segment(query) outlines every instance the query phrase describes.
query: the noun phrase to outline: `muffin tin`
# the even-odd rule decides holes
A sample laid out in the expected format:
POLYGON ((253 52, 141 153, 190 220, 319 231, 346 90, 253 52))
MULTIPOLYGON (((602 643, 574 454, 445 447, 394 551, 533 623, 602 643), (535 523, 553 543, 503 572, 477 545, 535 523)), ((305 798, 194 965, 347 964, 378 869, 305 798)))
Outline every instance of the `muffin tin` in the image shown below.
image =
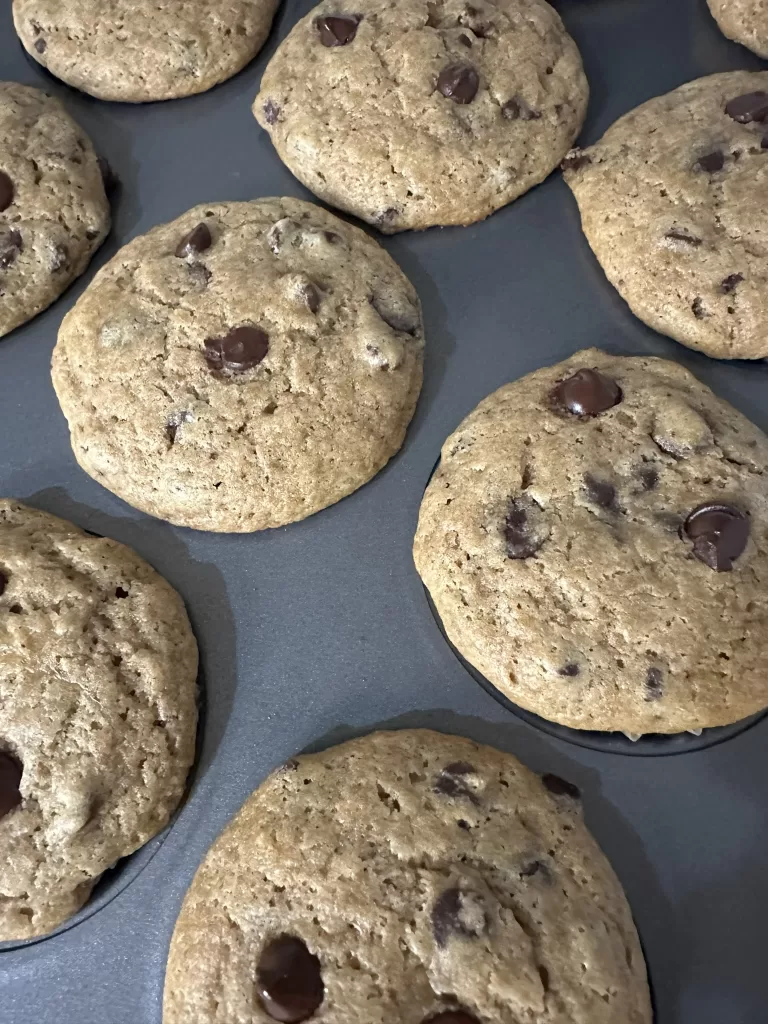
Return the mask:
MULTIPOLYGON (((428 339, 424 391, 403 450, 373 482, 337 505, 291 527, 250 536, 215 535, 174 528, 131 509, 77 469, 50 382, 49 363, 58 324, 93 274, 93 269, 49 311, 0 342, 0 467, 1 491, 132 546, 184 595, 200 645, 207 710, 190 797, 168 832, 111 871, 81 914, 52 937, 0 949, 0 1022, 12 1024, 159 1024, 166 951, 183 893, 209 845, 235 810, 271 769, 299 750, 316 749, 377 727, 425 726, 468 736, 513 752, 534 770, 555 772, 581 786, 588 823, 625 885, 646 952, 659 1024, 759 1024, 768 1019, 768 981, 763 966, 768 893, 764 864, 768 833, 765 805, 768 719, 718 734, 656 745, 654 757, 620 756, 644 751, 637 745, 564 730, 503 705, 483 689, 444 639, 413 566, 410 551, 421 496, 444 439, 479 400, 500 385, 594 343, 616 353, 661 355, 678 360, 765 429, 768 425, 768 365, 714 362, 652 332, 635 319, 604 278, 580 232, 575 203, 558 174, 481 225, 382 239, 421 294, 428 339)), ((266 50, 242 75, 207 94, 181 101, 136 107, 102 103, 66 88, 26 58, 13 33, 9 3, 0 7, 0 78, 42 86, 62 99, 121 178, 113 233, 93 264, 98 268, 128 239, 200 202, 285 194, 311 198, 283 167, 249 112, 261 72, 275 44, 311 5, 286 0, 266 50)), ((558 0, 556 5, 581 49, 593 92, 583 140, 593 142, 617 116, 652 96, 706 73, 766 64, 721 36, 703 0, 558 0)))

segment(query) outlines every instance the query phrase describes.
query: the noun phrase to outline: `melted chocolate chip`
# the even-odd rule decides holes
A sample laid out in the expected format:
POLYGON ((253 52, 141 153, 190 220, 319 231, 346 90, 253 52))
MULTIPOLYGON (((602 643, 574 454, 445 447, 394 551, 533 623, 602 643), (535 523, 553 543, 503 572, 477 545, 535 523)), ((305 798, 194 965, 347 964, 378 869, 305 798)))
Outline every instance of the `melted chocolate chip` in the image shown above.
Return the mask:
POLYGON ((526 559, 534 555, 542 547, 547 535, 541 530, 536 528, 536 524, 532 522, 529 513, 533 507, 529 499, 513 498, 509 502, 503 528, 507 556, 512 559, 526 559))
POLYGON ((129 596, 129 592, 120 586, 117 586, 115 592, 116 598, 121 599, 125 599, 129 596))
POLYGON ((461 1010, 447 1010, 425 1019, 421 1024, 479 1024, 477 1018, 465 1011, 461 1010))
POLYGON ((257 969, 257 990, 265 1010, 273 1019, 291 1024, 306 1020, 314 1014, 324 1000, 324 987, 321 974, 320 961, 308 949, 303 941, 293 936, 282 935, 268 944, 262 952, 257 969))
POLYGON ((318 17, 315 21, 315 26, 318 32, 321 44, 327 47, 335 47, 347 45, 354 40, 362 15, 334 15, 330 16, 318 17))
POLYGON ((554 795, 561 796, 566 796, 574 800, 580 800, 581 793, 578 787, 556 775, 548 773, 542 776, 542 782, 546 789, 554 795))
POLYGON ((209 228, 205 223, 201 222, 191 231, 181 239, 175 251, 175 256, 179 258, 193 257, 210 248, 212 244, 212 236, 209 228))
POLYGON ((243 372, 260 364, 269 351, 269 336, 257 326, 243 325, 232 329, 227 335, 217 338, 207 338, 204 343, 206 361, 213 370, 227 370, 231 372, 243 372))
POLYGON ((470 37, 464 33, 461 33, 458 38, 460 43, 461 43, 466 47, 470 49, 472 45, 472 41, 470 37))
POLYGON ((691 306, 692 312, 697 319, 705 319, 708 315, 703 305, 701 297, 697 295, 694 299, 691 306))
POLYGON ((309 282, 302 287, 301 293, 308 308, 313 314, 317 312, 321 303, 321 295, 319 289, 313 283, 309 282))
POLYGON ((567 171, 576 171, 592 163, 591 157, 587 154, 577 149, 574 149, 568 153, 561 163, 562 170, 567 171))
POLYGON ((619 507, 617 501, 617 495, 615 487, 610 482, 598 479, 592 475, 587 473, 584 477, 585 490, 590 501, 602 508, 612 511, 617 511, 619 507))
POLYGON ((0 571, 0 596, 5 592, 8 582, 8 577, 5 573, 0 571))
POLYGON ((478 900, 454 887, 443 892, 436 901, 432 913, 432 929, 438 947, 445 948, 452 937, 457 936, 468 938, 477 938, 485 932, 487 923, 484 911, 478 900))
POLYGON ((471 65, 464 63, 455 63, 448 66, 441 71, 437 80, 437 89, 444 96, 461 105, 470 103, 476 95, 479 87, 479 77, 475 68, 471 65))
POLYGON ((713 173, 719 171, 724 167, 725 159, 723 152, 718 149, 700 157, 696 162, 696 166, 707 173, 713 173))
POLYGON ((40 54, 44 53, 47 48, 47 44, 45 40, 40 38, 35 41, 34 46, 35 50, 40 54))
POLYGON ((519 97, 513 97, 502 105, 501 110, 502 116, 509 120, 515 120, 519 119, 525 121, 537 120, 541 118, 541 113, 532 109, 524 100, 519 97))
POLYGON ((12 204, 15 194, 15 189, 12 179, 4 172, 0 170, 0 212, 4 211, 12 204))
POLYGON ((278 120, 280 112, 280 107, 270 98, 263 104, 263 110, 265 119, 268 125, 274 125, 278 120))
POLYGON ((687 244, 696 247, 702 245, 702 239, 695 236, 683 229, 674 228, 665 234, 665 238, 687 244))
POLYGON ((655 667, 650 667, 647 672, 645 684, 645 701, 650 702, 654 702, 662 698, 663 694, 663 687, 662 674, 661 670, 655 667))
POLYGON ((11 266, 23 251, 23 240, 19 231, 15 229, 0 235, 0 270, 4 270, 11 266))
POLYGON ((390 224, 396 219, 399 213, 398 209, 394 207, 389 207, 377 214, 375 218, 376 223, 380 226, 390 224))
POLYGON ((383 300, 374 294, 369 300, 376 312, 386 324, 396 331, 406 333, 412 336, 416 334, 418 323, 418 318, 415 310, 407 311, 397 310, 387 307, 383 300))
POLYGON ((474 804, 478 804, 477 798, 465 781, 464 776, 474 774, 475 770, 473 766, 466 762, 454 762, 444 767, 438 775, 434 785, 434 792, 440 795, 456 798, 467 798, 474 804))
POLYGON ((738 123, 762 122, 768 118, 768 94, 764 91, 755 91, 731 99, 725 106, 725 113, 738 123))
POLYGON ((594 417, 620 403, 623 397, 621 389, 613 379, 593 369, 582 369, 557 385, 550 393, 551 404, 559 411, 567 411, 573 415, 585 418, 594 417))
POLYGON ((105 192, 108 196, 115 192, 119 185, 119 180, 107 160, 102 156, 97 156, 97 162, 104 186, 105 192))
POLYGON ((580 669, 578 664, 569 661, 558 670, 558 675, 565 677, 577 677, 580 673, 580 669))
POLYGON ((20 789, 20 784, 23 772, 23 767, 20 761, 11 754, 0 751, 0 820, 21 804, 22 800, 20 789))
POLYGON ((724 295, 733 292, 737 285, 743 281, 744 277, 739 273, 734 273, 725 278, 721 283, 720 290, 724 295))
POLYGON ((686 536, 693 541, 693 552, 697 558, 716 571, 732 571, 734 561, 745 551, 750 531, 749 520, 744 513, 730 505, 715 503, 706 503, 695 508, 688 516, 683 526, 683 530, 686 536))

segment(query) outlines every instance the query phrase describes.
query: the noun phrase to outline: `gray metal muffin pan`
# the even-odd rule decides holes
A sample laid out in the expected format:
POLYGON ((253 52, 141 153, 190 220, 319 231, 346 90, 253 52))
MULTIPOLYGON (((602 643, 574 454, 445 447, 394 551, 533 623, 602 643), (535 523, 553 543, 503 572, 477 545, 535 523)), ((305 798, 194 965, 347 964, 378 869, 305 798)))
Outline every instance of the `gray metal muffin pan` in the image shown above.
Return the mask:
MULTIPOLYGON (((424 391, 404 449, 374 481, 343 502, 299 524, 254 536, 214 535, 179 529, 136 512, 89 479, 75 464, 48 374, 58 324, 92 275, 93 269, 50 310, 0 343, 0 491, 131 545, 177 587, 187 603, 200 644, 208 710, 191 795, 169 831, 110 873, 85 911, 58 935, 0 952, 0 1024, 160 1024, 165 955, 181 899, 204 852, 236 809, 271 769, 299 750, 314 749, 378 727, 425 726, 466 735, 514 753, 535 770, 555 772, 582 787, 587 821, 617 870, 634 910, 653 984, 657 1024, 761 1024, 768 1021, 768 974, 764 967, 768 913, 768 781, 768 718, 714 746, 670 756, 634 757, 578 745, 513 713, 481 688, 444 640, 412 564, 410 550, 421 495, 445 437, 480 399, 503 383, 595 343, 615 352, 657 354, 681 361, 761 426, 768 429, 768 365, 714 362, 659 336, 639 323, 607 283, 581 235, 575 204, 558 174, 483 224, 382 240, 412 280, 424 303, 428 339, 424 391)), ((287 0, 265 52, 236 79, 198 98, 136 107, 97 102, 56 82, 27 58, 14 37, 9 2, 0 7, 0 78, 41 86, 61 97, 121 177, 113 233, 94 263, 97 268, 130 238, 200 202, 285 194, 311 198, 282 166, 249 111, 265 61, 309 3, 287 0)), ((557 6, 581 49, 593 92, 583 140, 594 141, 615 118, 642 101, 705 73, 766 65, 720 35, 702 0, 559 0, 557 6)))

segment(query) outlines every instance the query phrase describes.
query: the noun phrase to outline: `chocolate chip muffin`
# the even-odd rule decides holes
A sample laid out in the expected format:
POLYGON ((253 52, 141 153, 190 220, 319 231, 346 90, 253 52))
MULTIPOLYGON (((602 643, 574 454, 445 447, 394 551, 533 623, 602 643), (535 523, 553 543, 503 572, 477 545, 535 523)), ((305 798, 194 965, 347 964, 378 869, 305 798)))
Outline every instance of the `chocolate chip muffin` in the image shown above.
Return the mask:
POLYGON ((659 359, 615 357, 590 349, 505 386, 480 403, 444 444, 440 465, 425 492, 414 547, 415 562, 452 642, 469 662, 515 703, 549 720, 577 729, 647 733, 674 733, 734 723, 768 706, 763 644, 768 617, 768 437, 679 365, 659 359))
POLYGON ((585 115, 588 89, 578 51, 555 11, 543 0, 413 0, 349 0, 345 8, 325 0, 293 28, 268 65, 253 109, 258 122, 268 131, 280 157, 299 180, 328 203, 352 213, 387 233, 432 225, 467 224, 482 219, 542 181, 560 161, 578 133, 585 115))
POLYGON ((65 0, 13 0, 13 16, 17 33, 29 55, 66 83, 101 99, 135 102, 170 99, 200 93, 233 76, 256 56, 268 34, 279 0, 65 0))
POLYGON ((644 961, 627 903, 616 877, 582 822, 577 788, 551 775, 540 780, 511 756, 460 738, 424 731, 380 733, 289 762, 254 793, 209 852, 186 897, 172 941, 165 985, 164 1024, 263 1024, 312 1020, 349 1024, 396 1021, 411 1024, 545 1024, 650 1024, 651 1012, 644 961))
POLYGON ((768 58, 768 6, 764 0, 707 0, 711 12, 723 33, 729 38, 746 46, 762 57, 768 58))
POLYGON ((110 210, 99 165, 90 141, 57 100, 38 89, 0 81, 0 338, 47 308, 83 272, 110 229, 110 210))
POLYGON ((564 175, 578 202, 584 232, 608 278, 642 321, 688 346, 716 357, 754 359, 768 357, 768 210, 763 200, 768 181, 768 71, 723 73, 693 81, 668 94, 648 101, 616 122, 595 146, 571 152, 564 162, 564 175))
POLYGON ((25 939, 49 933, 84 905, 99 876, 120 858, 133 852, 162 829, 181 799, 195 747, 197 650, 183 603, 173 589, 131 550, 113 541, 87 534, 71 524, 10 500, 0 500, 0 850, 0 941, 25 939))
POLYGON ((387 253, 365 234, 314 205, 288 198, 204 205, 128 244, 98 275, 62 325, 53 359, 53 382, 70 427, 75 454, 84 470, 135 507, 178 524, 214 531, 245 532, 279 526, 305 517, 353 492, 378 472, 401 445, 422 384, 423 334, 420 305, 414 289, 387 253))

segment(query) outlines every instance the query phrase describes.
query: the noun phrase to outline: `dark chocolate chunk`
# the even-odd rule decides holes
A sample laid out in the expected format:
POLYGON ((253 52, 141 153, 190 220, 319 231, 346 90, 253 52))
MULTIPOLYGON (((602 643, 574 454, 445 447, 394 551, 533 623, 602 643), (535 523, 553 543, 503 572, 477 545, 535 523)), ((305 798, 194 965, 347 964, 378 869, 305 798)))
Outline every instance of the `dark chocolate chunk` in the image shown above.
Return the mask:
POLYGON ((470 103, 476 95, 479 87, 479 77, 475 68, 471 65, 459 62, 449 65, 440 72, 437 81, 437 89, 444 96, 461 105, 470 103))
POLYGON ((129 596, 129 592, 120 586, 117 586, 115 592, 116 598, 120 599, 124 599, 129 596))
POLYGON ((559 411, 567 411, 573 415, 585 418, 594 417, 620 403, 623 397, 621 389, 613 379, 593 369, 582 369, 557 385, 550 393, 551 404, 559 411))
POLYGON ((479 1024, 477 1018, 465 1011, 461 1010, 447 1010, 439 1013, 424 1020, 421 1024, 479 1024))
POLYGON ((0 571, 0 596, 5 592, 8 582, 8 575, 4 572, 0 571))
POLYGON ((438 775, 434 785, 434 792, 441 795, 456 798, 467 798, 474 804, 478 804, 477 798, 465 781, 464 776, 474 774, 475 768, 467 762, 454 762, 444 767, 438 775))
POLYGON ((556 775, 548 773, 542 776, 542 782, 547 790, 554 795, 561 796, 566 796, 574 800, 580 800, 581 793, 578 787, 556 775))
POLYGON ((382 225, 391 224, 397 217, 400 211, 397 208, 389 207, 377 214, 375 220, 378 225, 382 225))
POLYGON ((326 47, 335 47, 347 45, 354 40, 362 15, 337 15, 318 17, 315 21, 315 26, 318 32, 321 43, 326 47))
POLYGON ((268 125, 274 125, 278 120, 280 112, 280 107, 270 98, 263 104, 263 110, 265 119, 268 125))
POLYGON ((737 122, 744 124, 752 122, 764 122, 768 116, 768 93, 764 91, 755 91, 731 99, 725 106, 725 113, 737 122))
POLYGON ((734 273, 725 278, 721 283, 720 290, 724 295, 733 292, 737 285, 743 281, 744 277, 739 273, 734 273))
POLYGON ((665 237, 671 240, 681 242, 696 247, 702 245, 702 240, 683 229, 674 228, 666 233, 665 237))
POLYGON ((319 290, 312 282, 307 282, 303 287, 301 292, 307 306, 312 313, 316 313, 320 307, 321 301, 321 295, 319 290))
POLYGON ((551 875, 550 870, 547 864, 540 860, 534 860, 522 866, 520 873, 520 878, 528 878, 539 874, 544 881, 551 881, 551 875))
POLYGON ((477 938, 485 932, 487 925, 485 913, 479 901, 471 894, 463 893, 459 888, 451 888, 443 892, 436 901, 432 913, 432 928, 438 947, 445 948, 452 937, 477 938))
POLYGON ((569 661, 558 670, 558 675, 565 677, 577 677, 580 673, 580 669, 578 664, 569 661))
POLYGON ((21 804, 22 798, 20 791, 20 784, 23 773, 23 765, 17 758, 9 753, 0 751, 0 820, 21 804))
POLYGON ((709 315, 704 308, 701 297, 697 295, 694 299, 691 306, 692 312, 697 319, 704 319, 709 315))
POLYGON ((47 48, 47 44, 45 40, 39 37, 34 43, 34 47, 37 52, 41 54, 44 53, 47 48))
POLYGON ((269 942, 262 952, 257 966, 257 991, 265 1010, 273 1019, 290 1024, 296 1024, 309 1018, 317 1011, 324 999, 324 987, 319 959, 311 953, 303 941, 295 936, 283 935, 269 942))
POLYGON ((521 120, 526 121, 537 120, 541 118, 541 113, 532 109, 522 98, 516 96, 505 102, 501 107, 502 116, 509 120, 521 120))
POLYGON ((13 229, 5 233, 0 234, 0 270, 4 270, 11 266, 23 251, 23 238, 18 230, 13 229))
POLYGON ((231 372, 243 372, 256 366, 265 358, 269 349, 268 335, 260 328, 250 325, 243 325, 233 329, 223 337, 206 339, 204 343, 206 361, 213 370, 227 370, 231 372))
POLYGON ((509 502, 503 528, 507 556, 512 559, 525 559, 534 555, 542 546, 546 538, 547 534, 537 527, 536 523, 531 520, 530 513, 532 506, 530 500, 523 498, 511 498, 509 502))
POLYGON ((683 525, 683 531, 688 538, 693 541, 693 552, 697 558, 716 571, 731 571, 735 560, 744 552, 749 536, 750 529, 748 517, 744 513, 730 505, 712 502, 700 505, 691 511, 683 525))
POLYGON ((638 468, 637 472, 642 484, 644 490, 649 491, 654 490, 658 484, 659 476, 658 470, 653 466, 645 465, 638 468))
POLYGON ((105 193, 109 196, 116 191, 120 183, 118 178, 111 167, 108 161, 102 156, 98 156, 97 161, 104 186, 105 193))
POLYGON ((465 33, 461 33, 458 38, 461 43, 467 48, 471 48, 472 44, 471 38, 465 33))
POLYGON ((645 684, 645 700, 648 702, 654 702, 660 699, 663 695, 663 688, 662 673, 660 669, 656 667, 652 667, 648 669, 645 684))
POLYGON ((212 238, 210 230, 206 223, 201 222, 197 226, 181 239, 175 251, 176 257, 180 258, 193 257, 210 248, 212 244, 212 238))
POLYGON ((697 160, 696 165, 702 170, 708 173, 713 173, 719 171, 724 167, 725 159, 723 152, 720 150, 715 150, 702 156, 697 160))
POLYGON ((576 171, 592 163, 592 159, 589 155, 578 149, 574 149, 568 153, 561 163, 562 170, 567 171, 576 171))
POLYGON ((14 185, 12 179, 4 172, 0 170, 0 212, 4 211, 10 206, 14 199, 15 193, 14 185))
POLYGON ((380 297, 373 295, 369 300, 376 312, 393 330, 415 336, 418 326, 418 317, 415 310, 398 310, 388 307, 380 297))
POLYGON ((600 507, 610 511, 618 511, 619 509, 616 490, 613 484, 607 481, 601 480, 588 473, 584 477, 585 490, 590 501, 600 507))

